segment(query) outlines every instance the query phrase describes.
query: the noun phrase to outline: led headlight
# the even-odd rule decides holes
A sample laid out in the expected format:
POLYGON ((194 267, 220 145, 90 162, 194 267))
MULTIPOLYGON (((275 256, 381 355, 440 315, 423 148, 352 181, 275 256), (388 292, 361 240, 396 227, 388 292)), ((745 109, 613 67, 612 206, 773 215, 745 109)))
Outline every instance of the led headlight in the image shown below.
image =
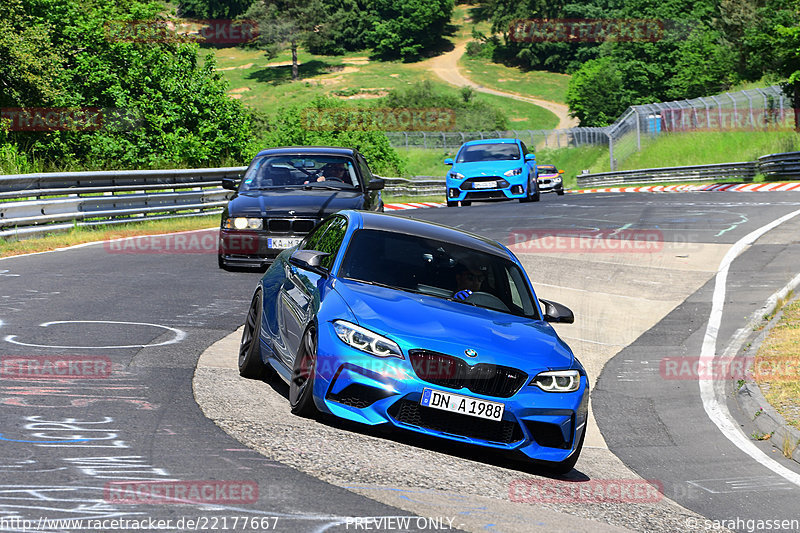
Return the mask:
POLYGON ((510 177, 513 176, 521 175, 522 173, 522 167, 510 170, 504 172, 504 176, 510 177))
POLYGON ((460 180, 465 178, 466 177, 462 174, 457 172, 450 172, 449 175, 450 178, 460 180))
POLYGON ((575 392, 580 386, 580 373, 576 370, 561 370, 557 371, 548 371, 542 372, 535 376, 529 384, 534 385, 547 392, 575 392))
POLYGON ((335 320, 333 325, 337 335, 341 340, 352 347, 378 357, 394 357, 403 358, 402 352, 397 344, 389 339, 371 331, 346 321, 342 320, 335 320))
POLYGON ((227 218, 224 227, 228 229, 244 230, 248 229, 253 230, 260 230, 263 226, 263 220, 260 218, 256 218, 237 217, 233 218, 227 218))

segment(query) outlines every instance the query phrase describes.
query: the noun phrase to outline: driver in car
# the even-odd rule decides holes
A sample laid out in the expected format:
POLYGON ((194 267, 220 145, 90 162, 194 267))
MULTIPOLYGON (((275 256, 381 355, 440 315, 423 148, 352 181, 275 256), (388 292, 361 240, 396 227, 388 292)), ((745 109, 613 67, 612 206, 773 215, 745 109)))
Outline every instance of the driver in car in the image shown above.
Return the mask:
POLYGON ((322 167, 320 176, 315 180, 318 182, 322 182, 328 180, 338 181, 349 184, 352 184, 349 178, 345 164, 341 163, 327 163, 322 167))
POLYGON ((457 289, 453 297, 459 300, 465 300, 470 297, 474 291, 481 291, 482 284, 485 278, 485 274, 478 268, 471 268, 465 264, 459 263, 456 267, 455 277, 457 289))

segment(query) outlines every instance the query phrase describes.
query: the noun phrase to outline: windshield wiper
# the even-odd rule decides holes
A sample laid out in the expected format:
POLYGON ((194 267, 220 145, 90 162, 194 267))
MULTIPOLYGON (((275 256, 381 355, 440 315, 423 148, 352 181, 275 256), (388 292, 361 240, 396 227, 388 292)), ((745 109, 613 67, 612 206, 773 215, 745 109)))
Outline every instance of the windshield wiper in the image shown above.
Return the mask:
POLYGON ((308 183, 302 187, 306 190, 319 189, 340 191, 345 190, 352 190, 355 188, 351 186, 341 187, 329 185, 321 185, 308 183))

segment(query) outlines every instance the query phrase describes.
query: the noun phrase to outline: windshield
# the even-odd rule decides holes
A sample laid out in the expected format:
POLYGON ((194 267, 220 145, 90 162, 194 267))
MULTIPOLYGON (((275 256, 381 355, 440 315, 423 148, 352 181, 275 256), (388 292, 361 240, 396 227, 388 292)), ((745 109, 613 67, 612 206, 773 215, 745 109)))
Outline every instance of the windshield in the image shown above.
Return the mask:
POLYGON ((538 172, 541 174, 545 173, 548 174, 553 174, 557 173, 556 167, 553 165, 537 165, 538 172))
POLYGON ((521 316, 538 319, 538 314, 525 278, 520 268, 508 259, 450 243, 412 235, 374 230, 359 230, 354 235, 348 247, 339 273, 341 277, 427 295, 521 316))
POLYGON ((353 188, 358 185, 358 181, 353 162, 347 158, 332 156, 316 155, 312 156, 302 155, 287 155, 273 156, 266 155, 257 158, 252 162, 245 175, 239 191, 287 188, 353 188))
POLYGON ((505 143, 501 144, 479 144, 464 146, 458 155, 456 162, 459 163, 485 161, 514 160, 520 159, 520 153, 519 148, 516 143, 505 143))

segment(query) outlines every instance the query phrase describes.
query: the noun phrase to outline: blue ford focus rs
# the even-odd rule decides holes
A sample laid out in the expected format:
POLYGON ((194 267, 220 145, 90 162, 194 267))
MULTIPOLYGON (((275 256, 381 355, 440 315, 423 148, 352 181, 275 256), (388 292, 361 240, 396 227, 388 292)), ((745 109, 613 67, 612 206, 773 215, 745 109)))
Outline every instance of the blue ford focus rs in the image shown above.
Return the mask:
POLYGON ((498 242, 444 226, 390 215, 344 210, 324 220, 294 248, 283 251, 258 283, 246 320, 238 360, 241 376, 264 379, 276 374, 289 384, 289 400, 294 414, 309 417, 321 412, 364 424, 394 427, 435 437, 491 448, 538 462, 559 473, 571 470, 580 454, 586 427, 589 390, 584 368, 548 322, 573 322, 572 312, 558 303, 537 299, 522 266, 512 252, 498 242))
POLYGON ((446 176, 446 198, 448 206, 469 205, 473 201, 517 199, 521 202, 539 201, 540 197, 535 157, 520 139, 497 139, 468 141, 461 146, 454 160, 449 158, 443 162, 453 166, 446 176))

